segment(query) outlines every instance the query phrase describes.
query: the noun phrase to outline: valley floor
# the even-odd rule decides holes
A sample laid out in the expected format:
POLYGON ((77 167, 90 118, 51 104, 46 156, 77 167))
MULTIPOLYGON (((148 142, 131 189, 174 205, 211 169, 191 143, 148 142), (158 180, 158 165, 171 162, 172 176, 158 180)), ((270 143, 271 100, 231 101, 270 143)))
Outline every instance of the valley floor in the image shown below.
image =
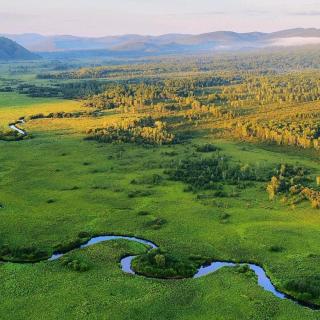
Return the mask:
MULTIPOLYGON (((308 167, 319 174, 319 159, 311 152, 282 148, 280 153, 277 147, 213 139, 210 133, 205 131, 183 144, 150 148, 128 144, 103 144, 84 140, 84 128, 91 127, 93 121, 102 123, 118 116, 111 112, 102 119, 62 119, 29 121, 24 127, 34 138, 17 142, 0 142, 0 245, 12 248, 36 248, 52 254, 59 246, 69 244, 78 239, 80 233, 132 235, 152 241, 165 251, 181 259, 198 256, 213 260, 255 262, 264 267, 275 285, 282 290, 287 280, 319 274, 320 250, 320 214, 305 202, 293 208, 277 200, 269 202, 265 183, 258 182, 241 191, 238 197, 226 198, 220 197, 201 199, 193 192, 186 192, 184 183, 168 180, 164 173, 172 162, 194 157, 196 144, 212 142, 234 161, 263 165, 284 162, 308 167), (165 177, 161 183, 154 185, 144 181, 155 174, 165 177), (281 252, 271 251, 271 247, 282 247, 281 252), (160 218, 163 223, 155 228, 160 218), (132 180, 143 181, 134 185, 132 180)), ((144 246, 121 240, 117 240, 70 253, 70 257, 86 264, 89 268, 84 272, 73 271, 59 261, 30 264, 0 263, 0 319, 113 319, 178 319, 280 319, 320 319, 320 313, 286 300, 281 300, 261 288, 251 274, 241 273, 234 269, 225 269, 201 279, 165 280, 148 279, 124 274, 119 267, 120 258, 129 254, 138 254, 145 251, 144 246)), ((1 108, 1 125, 41 109, 59 111, 74 110, 81 108, 76 102, 53 102, 17 108, 1 108)))

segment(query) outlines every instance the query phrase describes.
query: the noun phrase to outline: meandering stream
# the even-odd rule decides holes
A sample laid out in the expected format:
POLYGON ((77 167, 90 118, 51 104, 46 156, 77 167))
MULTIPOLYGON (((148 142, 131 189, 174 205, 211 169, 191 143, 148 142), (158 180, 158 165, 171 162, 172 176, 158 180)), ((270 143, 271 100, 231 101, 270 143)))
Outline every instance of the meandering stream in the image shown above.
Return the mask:
MULTIPOLYGON (((248 265, 251 270, 255 273, 258 279, 258 285, 262 287, 266 291, 270 292, 277 297, 283 300, 288 299, 296 303, 301 305, 315 310, 320 308, 318 306, 301 302, 277 290, 266 273, 263 268, 257 265, 248 263, 239 264, 228 262, 215 261, 208 265, 204 265, 199 268, 196 273, 193 277, 193 279, 201 278, 217 271, 222 268, 227 267, 235 267, 241 265, 248 265)), ((78 248, 81 249, 100 243, 108 241, 121 239, 138 243, 148 246, 149 250, 156 249, 159 247, 150 241, 134 237, 119 236, 109 235, 104 236, 94 237, 84 244, 78 248)), ((128 256, 123 258, 120 262, 122 271, 128 274, 137 275, 133 269, 131 264, 134 259, 139 256, 128 256)), ((49 261, 57 260, 64 256, 67 253, 63 253, 55 252, 49 259, 49 261)))
MULTIPOLYGON (((270 292, 281 300, 288 299, 300 305, 316 310, 320 309, 319 306, 302 302, 295 299, 277 290, 266 273, 263 268, 257 265, 248 263, 249 268, 255 273, 258 279, 258 285, 262 287, 266 291, 270 292)), ((108 235, 104 236, 92 237, 88 242, 80 246, 78 249, 82 249, 96 244, 108 241, 121 239, 138 243, 148 246, 150 250, 159 248, 158 246, 150 241, 133 237, 108 235)), ((229 262, 215 261, 208 265, 201 266, 193 277, 195 279, 203 277, 213 273, 222 268, 229 267, 235 267, 240 264, 229 262)), ((132 268, 132 261, 138 256, 127 256, 120 260, 122 272, 133 275, 137 275, 132 268)), ((16 126, 18 123, 23 124, 25 120, 20 120, 15 123, 9 125, 10 128, 25 136, 28 134, 24 131, 16 126)), ((57 260, 64 256, 66 253, 55 252, 48 260, 49 261, 57 260)), ((239 265, 246 265, 244 263, 239 265)))
POLYGON ((16 126, 18 124, 23 124, 26 122, 22 119, 14 123, 9 125, 9 128, 15 131, 24 136, 27 136, 27 132, 21 129, 16 126))

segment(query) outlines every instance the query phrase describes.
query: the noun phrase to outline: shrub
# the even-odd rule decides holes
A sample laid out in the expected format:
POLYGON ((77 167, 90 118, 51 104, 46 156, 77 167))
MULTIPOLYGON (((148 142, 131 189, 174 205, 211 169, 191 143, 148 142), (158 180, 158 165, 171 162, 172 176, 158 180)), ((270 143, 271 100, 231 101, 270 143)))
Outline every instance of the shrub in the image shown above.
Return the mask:
POLYGON ((144 197, 152 195, 152 192, 150 191, 134 190, 136 191, 130 191, 128 194, 128 196, 129 198, 144 197))
POLYGON ((216 197, 225 198, 223 197, 228 197, 228 193, 225 192, 221 190, 214 192, 214 196, 216 197))
POLYGON ((250 272, 250 268, 248 264, 244 264, 237 266, 236 270, 238 271, 236 272, 242 273, 246 273, 250 272))
POLYGON ((161 227, 167 223, 168 222, 164 219, 162 218, 155 218, 145 223, 144 226, 152 229, 157 230, 161 228, 161 227))
POLYGON ((84 239, 82 238, 86 239, 91 237, 91 234, 89 232, 83 231, 81 232, 79 232, 78 237, 79 238, 84 239))
POLYGON ((24 139, 28 136, 19 133, 19 132, 11 130, 1 131, 0 129, 0 140, 5 141, 9 141, 7 142, 14 141, 19 141, 24 139))
POLYGON ((166 152, 161 153, 166 156, 173 157, 177 156, 178 154, 178 153, 174 151, 169 151, 171 152, 166 151, 166 152))
POLYGON ((162 183, 163 179, 163 177, 157 174, 153 174, 150 176, 146 176, 139 179, 133 179, 131 182, 131 184, 137 185, 141 184, 152 185, 158 185, 162 183))
POLYGON ((83 261, 70 257, 64 257, 61 262, 63 266, 64 266, 73 271, 80 272, 84 272, 89 270, 89 265, 87 262, 83 261))
POLYGON ((302 300, 309 300, 312 298, 319 298, 320 296, 320 277, 318 276, 311 276, 307 278, 303 278, 292 280, 288 280, 290 281, 286 282, 285 287, 288 291, 292 292, 297 293, 298 298, 302 300))
POLYGON ((79 248, 85 241, 87 237, 82 237, 78 236, 75 240, 68 242, 57 244, 54 249, 55 249, 55 252, 64 253, 65 253, 72 250, 76 248, 79 248))
POLYGON ((151 214, 147 211, 139 211, 138 214, 140 216, 146 216, 151 214))
POLYGON ((270 247, 269 250, 270 252, 274 252, 276 253, 284 251, 284 248, 278 245, 274 245, 270 247))
POLYGON ((35 247, 30 247, 10 248, 9 246, 5 245, 1 247, 0 248, 0 257, 5 260, 9 261, 28 262, 32 262, 44 260, 48 258, 49 256, 48 252, 42 250, 35 247))
POLYGON ((196 151, 202 153, 207 153, 214 152, 220 149, 215 146, 211 144, 206 144, 204 145, 198 146, 196 147, 196 151))
POLYGON ((160 249, 155 249, 150 251, 146 254, 140 256, 133 260, 132 265, 133 269, 138 273, 149 277, 160 278, 171 278, 175 279, 192 277, 195 273, 197 269, 195 262, 185 261, 180 260, 173 256, 161 251, 160 249))
POLYGON ((161 254, 157 254, 157 256, 156 254, 154 258, 156 265, 159 267, 163 267, 161 268, 165 267, 166 263, 166 259, 165 255, 161 254))
POLYGON ((219 215, 219 220, 222 220, 220 221, 225 220, 226 220, 230 218, 231 216, 231 215, 225 212, 221 212, 219 215))

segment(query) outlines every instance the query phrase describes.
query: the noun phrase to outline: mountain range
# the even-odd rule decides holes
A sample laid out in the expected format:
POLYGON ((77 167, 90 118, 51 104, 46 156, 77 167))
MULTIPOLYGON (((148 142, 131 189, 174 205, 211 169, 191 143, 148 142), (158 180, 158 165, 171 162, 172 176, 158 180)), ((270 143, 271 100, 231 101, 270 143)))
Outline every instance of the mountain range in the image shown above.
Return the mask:
POLYGON ((22 34, 16 35, 4 34, 4 36, 16 42, 30 51, 38 53, 43 56, 61 57, 102 56, 138 56, 187 53, 204 53, 220 51, 233 51, 253 49, 258 48, 307 45, 312 44, 320 44, 320 29, 310 28, 311 29, 300 28, 268 33, 256 32, 244 33, 240 33, 228 31, 220 31, 196 35, 188 34, 169 34, 157 36, 139 35, 131 34, 118 36, 92 37, 83 37, 68 35, 46 36, 38 34, 22 34))

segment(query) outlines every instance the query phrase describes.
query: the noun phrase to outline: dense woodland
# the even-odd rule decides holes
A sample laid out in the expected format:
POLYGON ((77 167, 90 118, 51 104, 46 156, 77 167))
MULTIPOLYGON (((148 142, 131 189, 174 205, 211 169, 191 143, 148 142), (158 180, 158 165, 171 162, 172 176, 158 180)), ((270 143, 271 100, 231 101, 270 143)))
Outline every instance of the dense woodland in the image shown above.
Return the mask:
POLYGON ((175 136, 171 133, 167 131, 166 124, 160 121, 155 121, 150 117, 143 118, 131 120, 124 120, 121 122, 110 125, 106 125, 102 128, 92 129, 88 130, 87 135, 88 133, 87 140, 95 140, 99 142, 112 143, 121 143, 119 142, 128 143, 134 143, 144 145, 157 145, 172 144, 176 142, 175 136))

